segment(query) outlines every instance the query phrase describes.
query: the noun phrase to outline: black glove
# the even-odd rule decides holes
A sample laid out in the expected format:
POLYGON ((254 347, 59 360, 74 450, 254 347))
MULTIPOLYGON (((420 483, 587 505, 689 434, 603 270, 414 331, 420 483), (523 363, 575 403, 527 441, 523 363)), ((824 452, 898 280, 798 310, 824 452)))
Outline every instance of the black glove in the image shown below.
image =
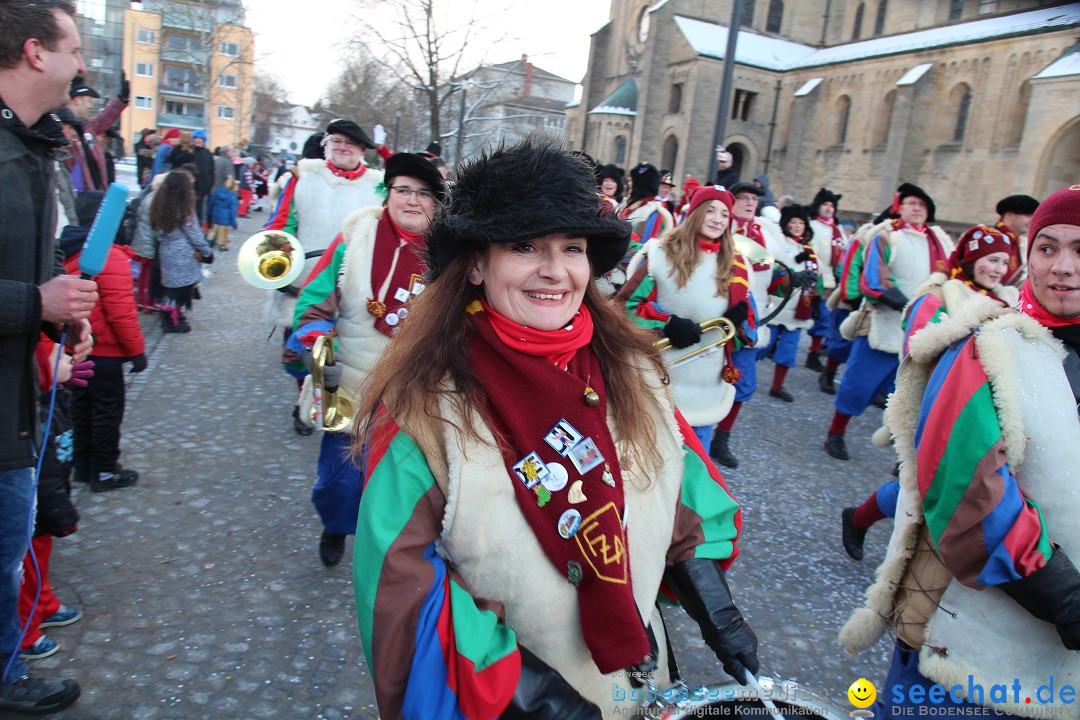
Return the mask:
POLYGON ((1041 620, 1054 624, 1064 647, 1070 650, 1080 650, 1080 573, 1062 549, 1058 546, 1045 567, 1022 579, 1001 584, 1000 588, 1033 616, 1041 620))
POLYGON ((908 302, 908 298, 895 286, 885 291, 879 298, 879 302, 897 311, 902 311, 908 302))
POLYGON ((664 334, 670 340, 673 347, 679 349, 688 347, 700 341, 701 337, 701 330, 698 324, 688 319, 672 314, 664 327, 664 334))
POLYGON ((741 684, 746 685, 745 670, 756 674, 759 668, 756 636, 734 604, 725 578, 716 561, 702 558, 688 560, 666 569, 665 578, 688 615, 698 623, 704 640, 721 662, 725 671, 741 684))
POLYGON ((805 262, 811 258, 811 252, 808 250, 804 250, 796 255, 794 261, 797 263, 805 262))
POLYGON ((117 94, 117 98, 126 103, 129 101, 130 95, 130 83, 126 77, 126 73, 122 71, 121 78, 121 85, 119 93, 117 94))
POLYGON ((816 287, 818 277, 815 271, 809 270, 803 270, 794 273, 792 277, 792 282, 795 287, 806 290, 816 287))
POLYGON ((738 330, 749 317, 749 307, 747 301, 743 300, 728 309, 725 315, 735 326, 738 330))
POLYGON ((129 372, 132 373, 140 373, 147 368, 147 359, 145 354, 140 354, 131 358, 132 367, 129 372))
POLYGON ((557 672, 525 648, 518 646, 523 663, 517 687, 509 705, 500 717, 504 720, 601 720, 600 708, 586 700, 557 672))
POLYGON ((208 265, 213 263, 214 259, 214 255, 212 252, 208 254, 199 252, 199 261, 204 264, 208 265))

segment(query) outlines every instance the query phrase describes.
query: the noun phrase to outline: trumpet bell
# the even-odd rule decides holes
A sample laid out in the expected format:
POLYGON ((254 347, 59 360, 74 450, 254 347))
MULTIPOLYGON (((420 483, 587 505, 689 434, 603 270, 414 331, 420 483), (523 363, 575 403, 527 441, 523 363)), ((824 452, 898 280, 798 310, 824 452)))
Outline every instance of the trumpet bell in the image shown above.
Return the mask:
POLYGON ((753 264, 772 264, 775 260, 768 250, 752 239, 740 234, 735 234, 733 237, 735 249, 753 264))
POLYGON ((296 281, 304 269, 305 261, 304 250, 296 237, 289 233, 276 230, 258 232, 246 240, 237 255, 237 264, 241 277, 250 284, 256 287, 266 289, 275 289, 287 286, 296 281))

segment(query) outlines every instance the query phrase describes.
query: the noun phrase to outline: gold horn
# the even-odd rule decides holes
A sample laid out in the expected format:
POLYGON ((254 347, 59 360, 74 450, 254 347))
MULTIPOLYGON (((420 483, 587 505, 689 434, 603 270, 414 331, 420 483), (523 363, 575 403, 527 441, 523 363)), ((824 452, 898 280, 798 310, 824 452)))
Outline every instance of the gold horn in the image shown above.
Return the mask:
POLYGON ((325 388, 324 367, 335 364, 335 357, 333 349, 333 332, 316 338, 312 350, 311 375, 314 400, 311 412, 311 420, 314 425, 328 432, 340 432, 346 429, 352 421, 354 410, 350 401, 338 394, 337 390, 330 391, 325 388))
MULTIPOLYGON (((674 367, 690 361, 715 348, 721 347, 735 338, 736 330, 734 323, 726 317, 718 317, 703 322, 699 325, 702 334, 709 331, 718 331, 722 333, 722 337, 712 343, 665 363, 666 367, 674 367)), ((671 342, 667 337, 654 342, 654 346, 658 351, 662 352, 671 348, 671 342)))
POLYGON ((769 251, 757 242, 741 234, 734 234, 733 239, 736 251, 743 255, 751 264, 770 265, 776 261, 769 251))
POLYGON ((274 289, 283 287, 293 283, 303 271, 305 262, 304 250, 296 237, 284 231, 271 230, 257 233, 246 240, 237 255, 238 268, 242 278, 253 286, 266 289, 274 289))

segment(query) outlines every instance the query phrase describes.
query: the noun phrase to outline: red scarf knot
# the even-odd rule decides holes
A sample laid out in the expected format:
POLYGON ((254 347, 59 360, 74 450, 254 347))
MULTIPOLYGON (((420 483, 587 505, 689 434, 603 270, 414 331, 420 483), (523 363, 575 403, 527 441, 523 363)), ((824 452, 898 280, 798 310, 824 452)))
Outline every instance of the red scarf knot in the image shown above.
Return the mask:
POLYGON ((562 370, 566 370, 569 363, 579 349, 591 342, 593 331, 593 321, 588 307, 582 304, 569 323, 559 330, 547 331, 528 327, 508 318, 494 310, 486 301, 481 301, 482 306, 495 333, 501 341, 514 350, 530 356, 543 357, 562 370))

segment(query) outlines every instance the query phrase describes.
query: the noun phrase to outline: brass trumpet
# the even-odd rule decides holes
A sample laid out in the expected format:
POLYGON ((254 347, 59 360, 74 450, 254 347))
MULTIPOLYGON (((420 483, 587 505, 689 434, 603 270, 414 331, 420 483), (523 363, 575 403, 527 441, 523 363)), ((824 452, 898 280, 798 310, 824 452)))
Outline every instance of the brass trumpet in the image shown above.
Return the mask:
MULTIPOLYGON (((699 326, 703 335, 707 331, 718 331, 722 333, 722 337, 714 342, 690 352, 664 364, 668 367, 673 368, 690 361, 714 349, 719 348, 734 339, 736 332, 736 328, 733 322, 724 316, 703 321, 699 326)), ((662 352, 671 348, 671 342, 667 337, 654 342, 654 346, 658 351, 662 352)))
POLYGON ((314 402, 311 411, 311 423, 327 432, 340 432, 349 426, 354 415, 354 408, 348 399, 338 395, 337 388, 331 389, 326 388, 324 367, 335 364, 335 357, 333 347, 333 332, 317 338, 312 349, 312 360, 310 370, 314 402))
POLYGON ((292 284, 301 274, 305 265, 305 253, 298 239, 285 231, 272 230, 257 233, 246 240, 241 247, 237 255, 237 264, 241 277, 250 284, 256 287, 266 289, 276 289, 292 284))

